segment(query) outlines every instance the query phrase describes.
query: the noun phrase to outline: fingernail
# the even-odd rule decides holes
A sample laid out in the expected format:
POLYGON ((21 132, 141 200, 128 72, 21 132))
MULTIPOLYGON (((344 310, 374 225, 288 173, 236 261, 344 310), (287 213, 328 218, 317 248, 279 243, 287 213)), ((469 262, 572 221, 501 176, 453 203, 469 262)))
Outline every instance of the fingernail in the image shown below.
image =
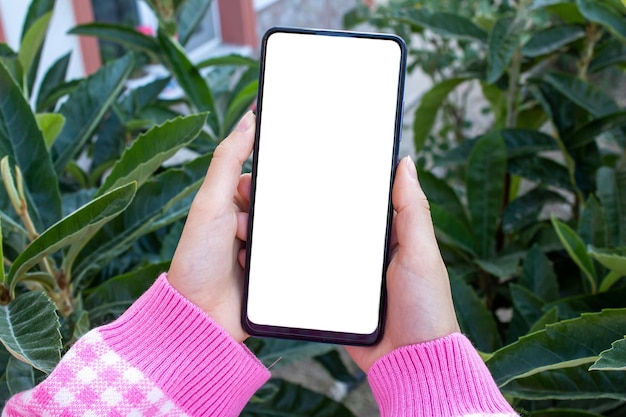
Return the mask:
POLYGON ((417 172, 415 164, 411 156, 408 156, 406 159, 407 166, 409 174, 411 178, 417 181, 417 172))
POLYGON ((246 131, 251 127, 254 122, 254 115, 253 113, 250 109, 241 119, 237 125, 236 130, 241 132, 245 132, 246 131))

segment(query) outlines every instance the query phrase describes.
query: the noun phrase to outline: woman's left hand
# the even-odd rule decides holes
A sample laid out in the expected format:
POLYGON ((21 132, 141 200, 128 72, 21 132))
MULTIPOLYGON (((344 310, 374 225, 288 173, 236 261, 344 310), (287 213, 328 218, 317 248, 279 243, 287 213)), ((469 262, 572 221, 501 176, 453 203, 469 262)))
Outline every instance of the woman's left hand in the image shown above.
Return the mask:
POLYGON ((241 342, 248 336, 241 326, 240 322, 243 280, 244 244, 246 237, 250 188, 250 174, 241 175, 242 166, 252 152, 255 128, 255 116, 249 111, 241 120, 235 130, 216 148, 205 179, 192 203, 187 220, 168 273, 168 279, 171 285, 184 296, 203 310, 227 331, 232 337, 241 342))

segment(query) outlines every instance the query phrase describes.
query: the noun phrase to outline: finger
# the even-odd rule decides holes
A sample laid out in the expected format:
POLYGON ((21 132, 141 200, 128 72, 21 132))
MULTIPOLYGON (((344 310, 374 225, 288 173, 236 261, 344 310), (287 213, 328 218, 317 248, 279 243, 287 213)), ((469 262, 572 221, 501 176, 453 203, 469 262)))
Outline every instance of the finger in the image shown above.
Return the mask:
POLYGON ((242 174, 239 181, 238 188, 237 188, 239 192, 242 197, 249 201, 250 197, 251 187, 251 174, 247 173, 248 174, 242 174))
POLYGON ((249 111, 241 120, 233 132, 225 139, 220 144, 215 151, 204 182, 201 188, 200 193, 215 207, 221 208, 225 207, 229 208, 238 185, 243 164, 251 154, 254 141, 254 133, 255 117, 253 113, 249 111))
POLYGON ((248 213, 250 201, 251 179, 251 174, 242 174, 240 177, 235 198, 235 202, 239 209, 248 213))
POLYGON ((246 253, 246 249, 244 248, 245 249, 240 249, 238 253, 238 261, 242 268, 245 268, 246 253))
POLYGON ((392 250, 398 245, 397 232, 396 228, 397 230, 396 222, 397 224, 396 218, 396 214, 394 211, 393 216, 391 232, 390 245, 391 250, 392 250))
POLYGON ((237 224, 236 237, 240 240, 244 242, 247 240, 248 218, 248 212, 237 212, 237 224))
POLYGON ((395 219, 398 244, 415 255, 425 256, 424 249, 431 253, 433 247, 438 251, 428 201, 419 183, 414 163, 410 157, 405 157, 398 166, 392 196, 394 208, 397 213, 395 219))

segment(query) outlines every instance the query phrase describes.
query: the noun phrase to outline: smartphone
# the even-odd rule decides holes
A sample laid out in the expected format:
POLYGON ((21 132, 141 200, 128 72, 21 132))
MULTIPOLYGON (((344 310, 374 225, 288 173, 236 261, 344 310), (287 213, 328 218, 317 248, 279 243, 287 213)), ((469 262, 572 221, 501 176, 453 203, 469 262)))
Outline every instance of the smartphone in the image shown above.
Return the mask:
POLYGON ((385 309, 385 276, 388 262, 392 215, 391 193, 401 132, 403 95, 406 66, 406 47, 402 39, 394 35, 288 28, 272 28, 262 38, 260 73, 247 245, 242 322, 244 329, 252 336, 277 337, 343 344, 368 345, 376 343, 382 335, 385 309))

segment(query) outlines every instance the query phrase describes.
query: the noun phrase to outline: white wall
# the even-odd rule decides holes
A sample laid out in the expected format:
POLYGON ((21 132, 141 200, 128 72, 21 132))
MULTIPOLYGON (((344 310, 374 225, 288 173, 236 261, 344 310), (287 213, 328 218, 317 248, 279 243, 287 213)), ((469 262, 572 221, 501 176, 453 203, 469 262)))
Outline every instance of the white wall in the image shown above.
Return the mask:
MULTIPOLYGON (((71 0, 57 0, 43 50, 38 77, 37 86, 49 66, 61 56, 72 50, 72 56, 68 70, 68 79, 77 78, 84 76, 84 66, 77 36, 66 34, 76 24, 71 0)), ((22 27, 30 2, 25 0, 0 0, 0 12, 7 42, 14 50, 18 50, 22 27)))

